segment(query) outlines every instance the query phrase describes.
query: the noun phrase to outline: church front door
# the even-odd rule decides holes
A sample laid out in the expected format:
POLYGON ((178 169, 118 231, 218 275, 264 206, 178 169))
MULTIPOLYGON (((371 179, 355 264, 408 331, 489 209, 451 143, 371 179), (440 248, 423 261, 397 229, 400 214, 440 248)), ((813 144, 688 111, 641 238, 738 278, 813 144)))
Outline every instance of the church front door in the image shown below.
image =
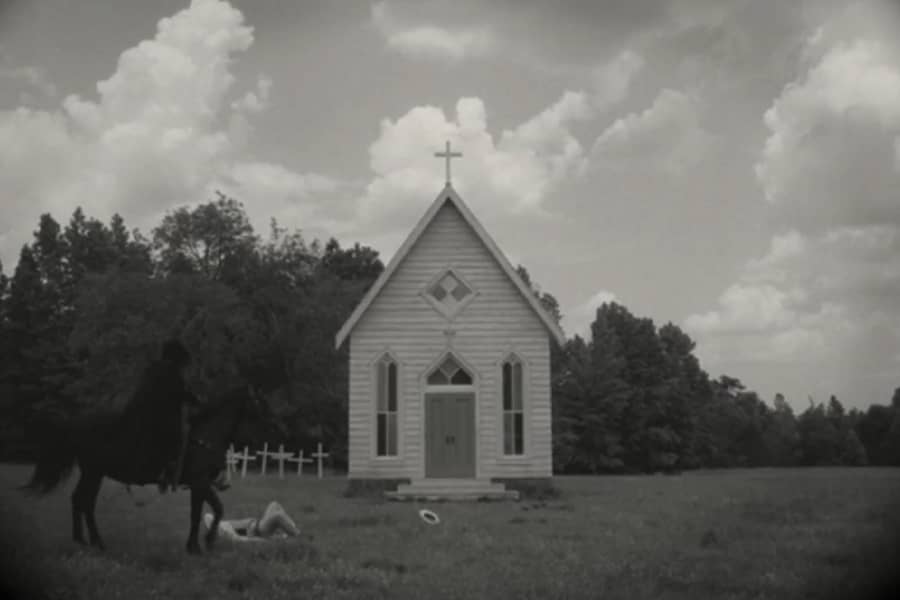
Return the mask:
POLYGON ((476 474, 475 465, 475 399, 473 393, 430 393, 425 395, 426 413, 426 478, 474 478, 476 474))

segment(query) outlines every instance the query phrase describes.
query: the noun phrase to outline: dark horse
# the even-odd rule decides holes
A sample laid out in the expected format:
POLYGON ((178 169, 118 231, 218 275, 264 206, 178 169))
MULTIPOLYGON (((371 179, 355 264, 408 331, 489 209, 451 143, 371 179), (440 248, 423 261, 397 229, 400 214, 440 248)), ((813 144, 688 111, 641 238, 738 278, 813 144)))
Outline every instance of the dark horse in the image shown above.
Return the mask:
MULTIPOLYGON (((47 426, 39 458, 29 482, 20 488, 27 492, 42 495, 53 491, 68 477, 77 462, 80 472, 80 478, 71 497, 74 541, 83 544, 82 516, 87 526, 91 545, 103 549, 104 545, 98 531, 94 513, 97 498, 104 476, 128 485, 157 484, 155 473, 148 477, 147 470, 135 468, 134 448, 129 439, 133 432, 123 425, 123 415, 105 415, 101 417, 85 417, 71 424, 47 426)), ((200 554, 197 536, 204 501, 213 509, 214 520, 205 537, 207 548, 212 548, 223 512, 223 505, 212 484, 225 462, 225 453, 253 395, 249 389, 237 387, 203 408, 192 418, 187 451, 185 455, 180 483, 191 488, 191 519, 186 551, 200 554)))

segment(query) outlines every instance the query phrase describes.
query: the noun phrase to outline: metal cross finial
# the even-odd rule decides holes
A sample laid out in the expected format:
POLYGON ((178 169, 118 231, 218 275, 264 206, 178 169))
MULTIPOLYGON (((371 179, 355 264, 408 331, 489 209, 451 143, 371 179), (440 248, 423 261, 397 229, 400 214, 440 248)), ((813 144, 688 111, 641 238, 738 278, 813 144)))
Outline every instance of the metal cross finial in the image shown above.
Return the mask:
POLYGON ((435 157, 442 157, 446 159, 446 181, 447 185, 450 185, 451 175, 451 167, 450 162, 451 158, 456 157, 461 157, 463 153, 459 152, 451 152, 450 147, 450 143, 448 140, 446 143, 446 148, 445 152, 439 152, 435 153, 435 157))

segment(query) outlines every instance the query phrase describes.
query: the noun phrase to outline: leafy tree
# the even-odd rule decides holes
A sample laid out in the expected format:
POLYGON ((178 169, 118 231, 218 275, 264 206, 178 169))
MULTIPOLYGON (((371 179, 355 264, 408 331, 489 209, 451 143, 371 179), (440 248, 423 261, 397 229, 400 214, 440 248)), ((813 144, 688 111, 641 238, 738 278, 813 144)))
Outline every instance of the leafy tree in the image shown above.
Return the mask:
POLYGON ((195 358, 190 379, 195 390, 207 396, 246 382, 240 368, 246 347, 232 342, 233 331, 241 331, 249 316, 232 290, 218 282, 211 282, 198 275, 175 275, 165 278, 152 278, 142 274, 109 273, 90 275, 78 298, 78 322, 69 340, 70 348, 84 359, 84 375, 68 390, 83 406, 93 408, 117 408, 129 397, 140 370, 156 355, 161 344, 168 337, 177 336, 183 340, 195 358))
POLYGON ((192 210, 182 207, 164 217, 161 224, 153 230, 153 244, 158 256, 159 267, 163 273, 188 274, 193 272, 211 280, 219 280, 233 273, 253 250, 257 240, 241 203, 218 192, 218 200, 200 205, 192 210))
POLYGON ((4 272, 3 267, 2 260, 0 260, 0 300, 5 299, 9 282, 7 277, 4 272))
POLYGON ((837 464, 851 466, 864 466, 868 464, 868 459, 865 447, 864 447, 854 429, 850 427, 843 428, 839 457, 837 464))
POLYGON ((886 465, 891 464, 888 453, 889 449, 886 444, 896 411, 893 406, 874 404, 869 406, 867 410, 857 421, 855 427, 858 438, 865 448, 870 463, 874 465, 886 465))
POLYGON ((677 326, 670 322, 659 329, 658 333, 664 356, 664 372, 665 382, 662 388, 663 393, 665 417, 678 441, 674 448, 678 456, 677 465, 682 468, 694 468, 700 464, 696 454, 697 416, 705 399, 709 398, 711 391, 708 375, 701 368, 698 360, 693 354, 695 342, 677 326))
POLYGON ((63 391, 66 385, 77 376, 77 366, 66 351, 66 340, 73 322, 73 309, 71 301, 72 282, 68 272, 68 246, 58 223, 48 213, 40 216, 38 231, 34 231, 34 239, 27 252, 20 255, 20 263, 10 288, 10 314, 14 336, 18 336, 19 347, 14 365, 23 376, 19 388, 27 399, 28 409, 38 414, 69 411, 63 391))
POLYGON ((79 206, 74 212, 63 234, 66 246, 66 260, 67 274, 70 284, 68 302, 74 302, 77 286, 87 273, 102 273, 112 269, 123 272, 136 272, 149 274, 152 270, 149 244, 141 237, 139 232, 129 233, 125 227, 123 219, 117 214, 113 215, 108 227, 98 220, 86 217, 79 206))
POLYGON ((837 427, 846 415, 843 405, 840 402, 835 395, 831 395, 826 412, 826 415, 837 427))
POLYGON ((521 265, 517 265, 516 272, 540 303, 544 310, 554 319, 557 324, 561 323, 562 316, 559 304, 556 298, 550 293, 541 291, 540 287, 532 281, 529 273, 525 267, 521 265))
MULTIPOLYGON (((900 411, 892 402, 893 416, 890 426, 886 432, 880 446, 880 455, 885 465, 900 466, 900 411)), ((897 397, 896 391, 894 397, 895 401, 897 397)))
POLYGON ((582 462, 580 447, 582 433, 579 429, 586 418, 582 400, 589 394, 587 374, 591 372, 590 352, 586 343, 581 337, 576 335, 573 339, 568 340, 561 352, 562 359, 559 367, 552 372, 552 423, 554 472, 560 473, 575 472, 583 472, 589 470, 582 462))
POLYGON ((585 421, 581 429, 582 442, 581 447, 582 461, 594 472, 619 472, 626 468, 626 451, 623 427, 626 406, 630 396, 623 374, 626 363, 622 354, 622 343, 612 328, 602 307, 597 311, 595 320, 591 326, 591 340, 589 348, 590 371, 581 375, 586 378, 587 394, 583 397, 585 421))
POLYGON ((379 253, 371 248, 356 243, 352 248, 342 249, 336 239, 332 238, 326 244, 320 262, 320 267, 340 279, 346 281, 367 281, 371 285, 384 269, 384 266, 379 258, 379 253))
POLYGON ((777 393, 773 400, 774 410, 771 415, 769 426, 764 433, 764 442, 772 464, 778 466, 793 466, 797 460, 798 445, 800 440, 795 415, 782 393, 777 393))

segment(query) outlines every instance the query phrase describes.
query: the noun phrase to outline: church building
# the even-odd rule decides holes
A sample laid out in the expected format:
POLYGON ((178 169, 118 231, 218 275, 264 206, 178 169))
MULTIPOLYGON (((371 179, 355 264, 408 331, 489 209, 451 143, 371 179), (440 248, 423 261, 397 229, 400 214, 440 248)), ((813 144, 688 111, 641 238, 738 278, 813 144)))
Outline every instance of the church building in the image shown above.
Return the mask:
POLYGON ((512 479, 546 479, 552 476, 550 343, 564 344, 565 336, 450 184, 449 159, 456 155, 448 151, 435 154, 447 159, 447 183, 336 335, 336 347, 349 342, 349 377, 348 478, 398 480, 398 488, 387 493, 394 496, 487 497, 516 497, 504 484, 512 479))

